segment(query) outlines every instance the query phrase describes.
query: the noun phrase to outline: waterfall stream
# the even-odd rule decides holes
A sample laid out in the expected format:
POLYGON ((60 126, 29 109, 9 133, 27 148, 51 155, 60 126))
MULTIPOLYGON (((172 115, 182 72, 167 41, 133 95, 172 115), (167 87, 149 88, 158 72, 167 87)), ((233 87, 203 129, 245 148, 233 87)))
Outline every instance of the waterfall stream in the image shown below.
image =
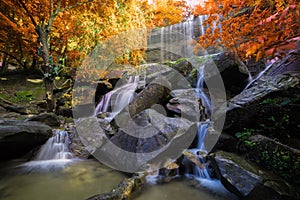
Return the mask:
MULTIPOLYGON (((157 54, 161 61, 167 60, 166 55, 163 51, 177 52, 180 56, 188 58, 194 56, 194 52, 193 51, 194 47, 191 43, 191 41, 203 34, 207 27, 204 26, 204 22, 207 18, 207 16, 200 16, 195 19, 170 26, 152 30, 148 39, 148 48, 157 48, 161 50, 160 54, 157 54)), ((135 76, 129 78, 124 84, 105 94, 97 106, 94 113, 96 116, 104 112, 109 112, 109 117, 105 118, 112 119, 134 98, 137 87, 139 83, 139 77, 135 76)), ((209 172, 206 167, 201 169, 195 165, 192 171, 185 172, 187 177, 192 177, 198 181, 205 188, 207 188, 211 191, 222 193, 227 193, 227 191, 218 180, 215 180, 210 177, 209 172)), ((203 165, 205 167, 205 160, 203 156, 208 153, 205 147, 205 139, 210 127, 212 124, 209 119, 207 121, 198 123, 197 140, 196 148, 187 150, 195 155, 203 165)), ((196 98, 200 99, 207 115, 211 114, 213 108, 210 99, 204 90, 204 82, 205 66, 198 66, 198 76, 197 85, 195 89, 196 98)), ((148 175, 147 182, 151 185, 155 184, 159 175, 159 170, 148 175)))
POLYGON ((269 64, 268 66, 266 66, 264 70, 263 70, 257 75, 255 79, 251 80, 246 86, 243 91, 248 90, 246 89, 250 88, 250 86, 262 77, 273 65, 273 63, 269 64))
POLYGON ((135 90, 137 89, 139 82, 139 76, 129 76, 128 80, 126 80, 126 83, 105 94, 101 100, 98 104, 95 110, 95 115, 106 112, 110 112, 110 117, 109 115, 108 119, 112 119, 127 105, 128 105, 135 95, 135 90))
POLYGON ((69 137, 67 131, 57 130, 55 130, 52 137, 42 146, 38 154, 37 155, 35 160, 54 160, 69 159, 74 158, 72 154, 69 150, 68 146, 70 143, 69 137))
POLYGON ((72 153, 70 152, 69 147, 70 141, 69 136, 67 131, 61 130, 54 130, 53 133, 52 137, 48 139, 48 141, 43 145, 42 145, 34 159, 34 160, 25 163, 19 166, 24 167, 25 167, 24 170, 29 172, 54 171, 64 168, 69 163, 73 162, 75 159, 72 153))
MULTIPOLYGON (((210 120, 208 119, 207 121, 203 123, 199 123, 198 127, 196 148, 194 149, 190 149, 189 151, 193 153, 199 159, 200 163, 205 163, 204 159, 200 156, 198 155, 200 151, 201 152, 205 154, 207 153, 207 151, 204 144, 205 140, 210 124, 210 120)), ((204 87, 204 74, 205 66, 200 66, 198 69, 198 77, 196 89, 195 88, 196 94, 196 98, 202 99, 201 100, 202 104, 205 108, 205 113, 211 113, 211 102, 207 95, 205 93, 203 89, 204 87)), ((196 166, 195 165, 192 173, 195 177, 200 178, 207 179, 211 179, 209 174, 206 168, 204 168, 200 169, 200 168, 196 166)))

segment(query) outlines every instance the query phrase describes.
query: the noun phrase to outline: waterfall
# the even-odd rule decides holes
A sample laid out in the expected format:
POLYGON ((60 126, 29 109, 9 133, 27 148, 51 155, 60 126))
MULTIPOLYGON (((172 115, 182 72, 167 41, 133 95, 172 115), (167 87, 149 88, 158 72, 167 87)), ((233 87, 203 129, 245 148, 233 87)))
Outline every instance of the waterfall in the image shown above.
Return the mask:
POLYGON ((204 74, 205 66, 203 65, 199 67, 198 70, 197 75, 198 75, 197 79, 198 77, 196 88, 196 97, 201 99, 201 103, 205 108, 206 115, 207 114, 211 112, 211 103, 208 97, 203 90, 204 86, 204 74))
POLYGON ((73 156, 71 152, 69 150, 68 146, 70 143, 69 137, 67 132, 65 131, 59 130, 55 130, 52 137, 48 139, 48 140, 41 148, 38 154, 37 155, 35 160, 54 160, 69 159, 73 158, 73 156))
POLYGON ((206 29, 204 25, 204 21, 209 17, 203 14, 203 16, 199 16, 192 20, 192 19, 187 21, 165 27, 162 27, 158 29, 152 29, 148 39, 148 47, 149 49, 153 48, 157 48, 161 49, 161 53, 160 58, 162 60, 172 60, 172 57, 167 57, 164 51, 171 52, 181 55, 183 57, 191 57, 193 54, 194 45, 190 42, 196 39, 204 33, 206 29))
MULTIPOLYGON (((196 147, 197 148, 188 150, 192 153, 199 159, 200 163, 205 163, 205 162, 204 158, 199 155, 198 156, 199 152, 206 154, 207 152, 204 143, 210 124, 209 120, 206 121, 208 122, 200 123, 199 122, 197 133, 197 140, 196 147)), ((211 102, 210 100, 203 90, 204 86, 204 75, 205 66, 203 65, 198 68, 198 76, 197 85, 195 90, 196 94, 196 98, 202 99, 201 100, 202 104, 205 108, 205 110, 206 114, 211 112, 211 102)), ((199 167, 195 165, 192 173, 196 178, 205 179, 211 179, 209 174, 206 168, 204 168, 200 169, 199 167)))
POLYGON ((265 67, 265 69, 258 74, 255 79, 251 80, 244 89, 243 91, 247 90, 251 85, 262 77, 273 65, 273 63, 269 64, 269 65, 265 67))
POLYGON ((124 84, 105 94, 101 100, 98 104, 95 110, 94 114, 97 115, 104 112, 110 112, 110 117, 109 115, 108 119, 113 119, 124 107, 128 105, 135 95, 135 90, 137 89, 139 82, 139 76, 129 76, 129 77, 125 84, 124 84))
POLYGON ((70 151, 69 148, 70 140, 67 131, 59 130, 54 130, 53 132, 53 136, 41 147, 34 160, 19 165, 26 173, 39 172, 48 172, 53 171, 60 170, 64 168, 70 163, 71 163, 76 160, 76 159, 70 151))

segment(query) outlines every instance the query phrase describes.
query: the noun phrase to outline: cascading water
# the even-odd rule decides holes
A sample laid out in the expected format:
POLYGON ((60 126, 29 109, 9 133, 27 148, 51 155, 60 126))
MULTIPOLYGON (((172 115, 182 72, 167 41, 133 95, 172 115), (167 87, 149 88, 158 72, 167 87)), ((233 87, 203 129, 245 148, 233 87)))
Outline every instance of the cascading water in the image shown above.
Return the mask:
POLYGON ((184 57, 189 57, 193 55, 194 46, 191 41, 202 35, 208 27, 204 26, 204 21, 208 18, 204 14, 203 16, 199 16, 192 20, 190 20, 180 23, 158 29, 153 29, 149 35, 148 42, 148 47, 149 49, 153 48, 157 48, 161 49, 161 53, 160 58, 161 61, 169 59, 173 60, 167 56, 164 51, 178 53, 184 57))
POLYGON ((25 167, 24 169, 25 171, 34 172, 38 172, 45 171, 45 172, 58 170, 63 168, 69 163, 73 162, 75 159, 72 153, 70 152, 69 147, 70 141, 69 136, 67 131, 61 130, 54 130, 53 132, 53 136, 41 147, 34 160, 20 165, 21 167, 25 167))
POLYGON ((69 137, 67 131, 57 130, 56 129, 53 133, 53 135, 41 148, 38 154, 37 155, 35 160, 52 160, 69 159, 73 158, 73 156, 71 152, 69 150, 68 146, 70 143, 69 137))
MULTIPOLYGON (((212 122, 208 119, 204 122, 200 122, 198 126, 196 148, 187 150, 189 151, 194 154, 194 155, 203 166, 201 169, 196 164, 193 168, 191 172, 187 167, 186 176, 188 177, 192 177, 197 180, 198 180, 201 185, 211 191, 215 192, 219 194, 223 194, 225 196, 230 194, 224 187, 220 181, 215 179, 212 179, 206 166, 206 161, 204 157, 208 153, 205 147, 205 140, 212 122)), ((197 86, 195 90, 197 98, 201 99, 202 104, 205 108, 206 114, 211 113, 212 109, 212 105, 210 100, 203 90, 204 86, 204 79, 205 67, 201 65, 198 70, 198 75, 197 86)))
POLYGON ((196 88, 196 98, 202 99, 201 100, 201 102, 205 108, 205 110, 206 114, 210 113, 211 109, 211 103, 208 97, 205 93, 203 89, 204 87, 204 74, 205 66, 203 65, 199 67, 198 72, 198 78, 196 88))
POLYGON ((95 115, 97 115, 104 112, 110 112, 110 117, 109 115, 108 119, 111 119, 119 113, 125 106, 129 104, 130 101, 134 98, 135 94, 135 90, 137 89, 139 82, 139 76, 130 76, 126 83, 127 84, 122 85, 107 93, 104 96, 97 106, 95 110, 95 115))
MULTIPOLYGON (((210 125, 210 123, 209 118, 207 121, 203 123, 199 123, 198 127, 197 136, 197 142, 196 147, 197 148, 188 150, 193 153, 195 156, 199 158, 200 163, 205 163, 204 159, 200 156, 198 155, 200 151, 201 152, 205 154, 207 153, 204 143, 208 129, 210 125)), ((201 100, 202 104, 205 108, 205 110, 206 114, 211 112, 211 102, 207 95, 205 93, 203 89, 204 87, 204 74, 205 66, 203 65, 199 67, 198 72, 198 76, 197 85, 195 90, 196 94, 196 98, 202 99, 201 100)), ((195 166, 192 173, 195 177, 199 178, 210 179, 210 177, 208 172, 206 168, 204 168, 200 169, 199 167, 195 166)))
POLYGON ((265 67, 265 69, 258 74, 255 79, 251 80, 244 89, 243 91, 248 89, 251 85, 263 76, 273 65, 273 63, 269 64, 269 65, 265 67))

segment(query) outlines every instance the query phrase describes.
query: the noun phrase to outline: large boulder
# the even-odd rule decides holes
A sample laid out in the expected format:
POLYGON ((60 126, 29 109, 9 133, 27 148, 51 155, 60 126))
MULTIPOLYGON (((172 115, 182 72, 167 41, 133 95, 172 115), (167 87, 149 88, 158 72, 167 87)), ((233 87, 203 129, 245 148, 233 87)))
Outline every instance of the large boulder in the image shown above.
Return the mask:
POLYGON ((173 90, 169 93, 173 98, 169 100, 169 101, 166 106, 168 110, 172 113, 193 121, 197 120, 198 121, 205 121, 206 119, 205 109, 203 105, 202 104, 201 99, 196 97, 196 92, 194 88, 189 88, 191 89, 181 89, 173 90))
POLYGON ((261 199, 271 200, 276 199, 282 200, 283 199, 299 199, 299 194, 296 189, 284 180, 277 176, 267 171, 262 170, 255 166, 250 163, 242 157, 235 154, 220 151, 214 154, 216 155, 210 157, 211 164, 217 177, 226 188, 241 198, 249 200, 253 200, 258 198, 261 199))
POLYGON ((127 121, 118 123, 123 127, 110 139, 113 143, 124 150, 131 152, 140 153, 147 153, 155 151, 160 149, 169 143, 174 137, 185 133, 194 124, 186 119, 180 118, 171 118, 159 113, 155 110, 151 109, 147 109, 139 114, 134 118, 132 122, 127 121))
POLYGON ((170 83, 167 81, 169 80, 161 79, 161 81, 156 83, 157 82, 152 82, 141 92, 129 103, 129 111, 131 116, 136 116, 134 115, 138 114, 144 110, 150 108, 155 104, 160 104, 165 102, 170 91, 170 83))
POLYGON ((228 94, 231 96, 235 95, 241 92, 247 84, 248 82, 249 77, 249 73, 247 67, 237 58, 231 53, 224 52, 222 53, 215 54, 213 55, 209 55, 210 59, 207 59, 201 64, 205 66, 205 70, 207 74, 207 79, 211 79, 212 81, 215 77, 217 71, 212 68, 216 66, 223 80, 225 88, 228 94))
POLYGON ((159 113, 160 109, 158 108, 144 110, 133 118, 129 116, 117 116, 112 123, 114 123, 119 127, 117 132, 109 138, 103 134, 98 136, 95 135, 97 126, 99 130, 99 125, 94 125, 89 121, 85 120, 84 124, 77 126, 80 129, 86 134, 86 143, 90 143, 93 156, 99 157, 114 166, 122 166, 123 171, 133 172, 146 170, 149 165, 152 165, 156 167, 163 167, 168 160, 174 160, 180 156, 181 152, 191 144, 194 139, 197 132, 197 124, 182 118, 175 118, 167 117, 163 114, 159 113), (96 130, 90 133, 90 129, 96 130), (85 130, 87 126, 89 130, 85 130), (116 155, 118 156, 116 160, 116 155))
POLYGON ((242 146, 246 154, 247 159, 256 164, 269 170, 287 180, 295 183, 300 184, 300 150, 292 148, 279 142, 264 136, 260 135, 255 135, 248 138, 242 146))
MULTIPOLYGON (((224 126, 224 130, 229 133, 235 134, 237 132, 249 127, 253 128, 261 124, 265 124, 266 119, 273 121, 277 121, 277 118, 281 120, 284 114, 289 115, 289 121, 299 121, 299 110, 300 108, 298 102, 300 90, 300 80, 298 76, 294 75, 279 75, 275 77, 269 76, 265 77, 263 81, 259 81, 256 85, 244 91, 230 100, 226 113, 226 118, 224 126), (284 107, 286 107, 287 113, 279 113, 279 111, 283 111, 284 107), (279 114, 279 116, 275 116, 279 114)), ((270 128, 273 124, 267 124, 270 128)), ((276 131, 277 127, 272 131, 276 131)), ((282 127, 283 130, 287 127, 282 127)))
POLYGON ((34 148, 39 146, 45 143, 49 137, 51 133, 51 127, 48 126, 39 122, 9 121, 0 121, 0 160, 16 158, 22 156, 34 148))
POLYGON ((60 121, 58 117, 58 116, 53 113, 41 113, 41 114, 34 116, 31 117, 25 120, 26 121, 36 121, 41 122, 47 125, 56 127, 60 126, 60 121))

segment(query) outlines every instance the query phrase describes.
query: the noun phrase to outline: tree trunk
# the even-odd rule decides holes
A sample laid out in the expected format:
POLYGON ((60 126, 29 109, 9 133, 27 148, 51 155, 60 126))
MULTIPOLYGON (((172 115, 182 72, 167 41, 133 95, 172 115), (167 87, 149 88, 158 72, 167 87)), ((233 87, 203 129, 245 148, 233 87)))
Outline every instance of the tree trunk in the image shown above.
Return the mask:
POLYGON ((55 106, 55 101, 53 95, 53 80, 48 78, 44 78, 45 89, 46 95, 47 111, 50 112, 54 112, 55 106))
POLYGON ((55 103, 53 95, 53 69, 52 62, 50 59, 50 55, 48 41, 48 34, 49 34, 48 30, 44 27, 36 26, 36 30, 39 36, 40 46, 39 48, 41 53, 41 54, 42 59, 43 57, 44 65, 42 66, 44 74, 44 79, 43 79, 45 86, 47 109, 48 112, 53 112, 55 108, 55 103))
POLYGON ((6 69, 7 71, 8 63, 8 57, 5 53, 4 55, 1 68, 1 73, 5 73, 6 69))

